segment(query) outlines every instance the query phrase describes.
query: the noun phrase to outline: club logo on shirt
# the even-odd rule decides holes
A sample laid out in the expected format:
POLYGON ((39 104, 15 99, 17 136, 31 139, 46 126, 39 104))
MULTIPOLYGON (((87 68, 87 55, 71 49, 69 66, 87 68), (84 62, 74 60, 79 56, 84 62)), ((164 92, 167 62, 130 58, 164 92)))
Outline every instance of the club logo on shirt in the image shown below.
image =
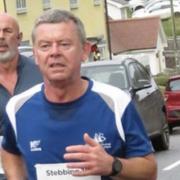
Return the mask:
POLYGON ((95 133, 94 138, 95 141, 99 143, 102 143, 107 139, 105 138, 103 133, 95 133))
POLYGON ((105 140, 106 142, 106 138, 104 134, 105 133, 102 133, 98 132, 100 133, 95 133, 94 138, 94 140, 100 144, 106 149, 112 148, 111 147, 111 143, 106 143, 105 140))
POLYGON ((42 150, 41 146, 40 148, 41 142, 40 140, 32 140, 34 141, 30 141, 30 150, 33 151, 42 151, 42 150))

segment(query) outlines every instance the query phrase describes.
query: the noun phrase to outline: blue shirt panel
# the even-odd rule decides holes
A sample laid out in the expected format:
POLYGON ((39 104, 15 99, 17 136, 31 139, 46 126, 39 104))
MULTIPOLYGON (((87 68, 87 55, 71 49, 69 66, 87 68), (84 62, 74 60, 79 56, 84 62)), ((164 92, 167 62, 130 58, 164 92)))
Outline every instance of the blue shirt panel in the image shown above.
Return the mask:
POLYGON ((127 158, 133 157, 142 156, 146 155, 153 151, 152 145, 150 149, 151 140, 148 136, 143 123, 138 112, 135 107, 134 103, 131 101, 127 107, 122 117, 122 121, 125 134, 125 139, 126 139, 124 147, 124 157, 127 158))
MULTIPOLYGON (((148 142, 148 138, 145 132, 140 119, 132 103, 129 104, 125 110, 122 119, 125 132, 126 141, 124 142, 119 135, 115 122, 114 112, 112 110, 102 98, 99 94, 92 91, 93 82, 90 81, 88 90, 83 96, 76 100, 68 103, 51 103, 45 98, 43 90, 35 94, 20 108, 16 114, 17 138, 14 137, 14 130, 7 119, 7 124, 9 128, 5 130, 5 136, 3 142, 3 148, 12 153, 22 153, 26 161, 30 180, 35 180, 36 178, 34 165, 38 163, 56 163, 65 162, 63 156, 65 152, 65 148, 70 145, 84 144, 83 135, 86 131, 93 139, 96 134, 101 135, 105 138, 102 143, 102 145, 108 153, 114 156, 124 157, 143 156, 152 152, 151 146, 148 142), (33 142, 39 142, 38 146, 33 149, 34 147, 31 146, 33 142), (143 133, 141 134, 142 129, 143 129, 143 133), (17 140, 17 146, 15 145, 17 140)), ((109 177, 102 177, 103 180, 109 180, 109 177)))

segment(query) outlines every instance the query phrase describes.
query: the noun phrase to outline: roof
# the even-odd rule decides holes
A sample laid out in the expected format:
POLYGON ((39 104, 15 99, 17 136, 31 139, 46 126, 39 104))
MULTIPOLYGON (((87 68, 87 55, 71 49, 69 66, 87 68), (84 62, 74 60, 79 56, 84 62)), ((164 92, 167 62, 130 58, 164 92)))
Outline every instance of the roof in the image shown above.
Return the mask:
POLYGON ((117 3, 118 3, 122 5, 127 5, 129 3, 125 0, 110 0, 117 3))
POLYGON ((116 54, 121 53, 127 51, 137 50, 148 49, 153 49, 157 47, 158 33, 160 32, 160 28, 161 22, 159 17, 147 17, 145 18, 138 18, 122 20, 110 20, 109 23, 110 36, 111 46, 111 50, 113 54, 116 54))

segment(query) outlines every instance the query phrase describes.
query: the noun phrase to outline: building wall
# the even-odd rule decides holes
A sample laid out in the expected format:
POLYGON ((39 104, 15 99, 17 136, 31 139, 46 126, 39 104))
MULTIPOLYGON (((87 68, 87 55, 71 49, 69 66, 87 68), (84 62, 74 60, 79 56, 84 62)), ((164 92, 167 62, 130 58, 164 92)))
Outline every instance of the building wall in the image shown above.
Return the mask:
POLYGON ((158 35, 157 46, 157 48, 156 57, 159 62, 159 66, 160 72, 162 72, 166 69, 166 65, 164 53, 164 46, 165 48, 163 41, 162 43, 162 38, 161 40, 160 35, 158 35))
MULTIPOLYGON (((71 9, 70 7, 69 0, 50 0, 50 8, 59 8, 69 10, 73 12, 76 15, 83 21, 87 35, 88 38, 95 37, 99 38, 100 37, 102 38, 102 42, 105 49, 105 54, 106 58, 109 55, 108 52, 107 30, 106 25, 105 11, 105 7, 104 0, 100 0, 100 4, 98 5, 94 5, 94 0, 78 0, 79 4, 78 3, 78 8, 71 9)), ((16 1, 14 0, 6 0, 7 12, 13 16, 17 19, 20 25, 21 30, 23 33, 23 44, 27 43, 31 44, 31 30, 35 19, 44 11, 43 7, 42 0, 26 0, 26 3, 27 11, 23 13, 17 13, 16 6, 16 1)))
POLYGON ((3 12, 4 11, 4 7, 3 0, 1 0, 0 3, 0 12, 3 12))
POLYGON ((126 5, 122 5, 120 2, 116 2, 112 0, 107 0, 108 13, 109 17, 115 20, 118 19, 116 20, 122 19, 126 19, 128 18, 127 11, 126 7, 127 7, 126 5))

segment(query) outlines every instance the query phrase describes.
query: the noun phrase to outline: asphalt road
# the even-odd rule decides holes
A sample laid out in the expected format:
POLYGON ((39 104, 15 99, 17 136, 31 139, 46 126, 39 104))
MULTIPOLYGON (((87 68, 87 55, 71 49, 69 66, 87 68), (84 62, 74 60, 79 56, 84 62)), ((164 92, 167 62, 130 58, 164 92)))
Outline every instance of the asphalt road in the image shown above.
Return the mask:
POLYGON ((167 151, 156 152, 155 155, 157 159, 158 165, 158 176, 157 180, 180 180, 180 143, 180 128, 176 128, 173 133, 170 137, 170 149, 167 151))

